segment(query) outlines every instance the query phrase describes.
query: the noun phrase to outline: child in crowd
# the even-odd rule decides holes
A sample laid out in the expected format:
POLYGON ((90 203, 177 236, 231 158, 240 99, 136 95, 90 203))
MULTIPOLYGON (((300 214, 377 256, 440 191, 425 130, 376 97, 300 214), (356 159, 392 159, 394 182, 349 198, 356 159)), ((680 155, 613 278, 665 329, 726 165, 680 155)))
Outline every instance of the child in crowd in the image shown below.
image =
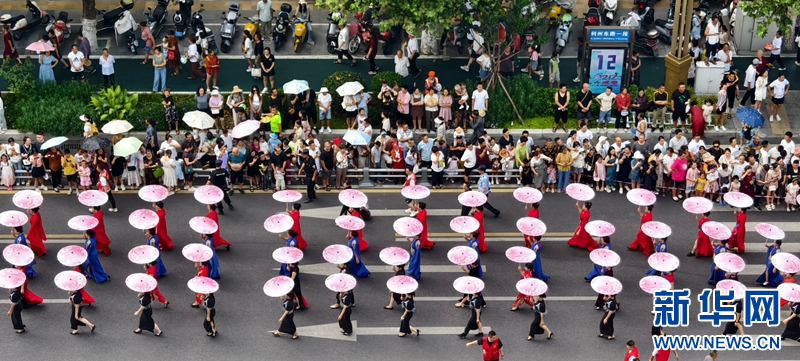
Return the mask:
POLYGON ((791 183, 786 185, 785 189, 786 195, 785 202, 786 200, 786 208, 787 212, 791 212, 796 210, 797 202, 796 198, 799 190, 800 189, 800 185, 798 185, 798 178, 794 178, 791 183))
POLYGON ((710 99, 706 99, 703 106, 702 107, 703 115, 706 125, 706 127, 712 124, 712 116, 714 109, 714 105, 713 105, 711 100, 710 99))
MULTIPOLYGON (((91 171, 88 166, 86 161, 82 161, 79 166, 78 170, 80 181, 80 185, 84 191, 89 190, 92 184, 91 179, 91 171)), ((75 193, 79 194, 80 192, 75 193)))
POLYGON ((548 164, 547 173, 547 184, 545 190, 545 191, 549 191, 549 192, 554 194, 557 181, 557 176, 556 167, 554 163, 555 162, 548 164))
POLYGON ((499 184, 499 175, 502 168, 501 164, 500 163, 500 158, 494 158, 492 162, 491 169, 491 174, 490 183, 495 185, 499 184))
POLYGON ((0 158, 0 183, 8 188, 6 190, 11 190, 15 183, 15 176, 13 168, 6 154, 3 154, 0 158))
POLYGON ((459 176, 458 175, 458 160, 457 156, 453 154, 450 158, 447 163, 447 167, 445 170, 446 173, 452 184, 453 182, 454 184, 454 178, 459 176))
POLYGON ((704 196, 705 191, 705 187, 707 183, 706 175, 703 173, 698 172, 699 174, 696 179, 695 192, 695 196, 702 197, 704 196))
POLYGON ((689 196, 695 192, 695 186, 698 179, 699 171, 697 168, 697 164, 693 162, 690 162, 690 169, 687 170, 686 179, 686 184, 685 193, 689 196))
POLYGON ((740 192, 741 183, 738 175, 734 175, 732 178, 731 182, 729 185, 729 192, 740 192))
POLYGON ((599 154, 595 156, 593 179, 595 182, 595 191, 605 191, 606 167, 603 159, 599 154))

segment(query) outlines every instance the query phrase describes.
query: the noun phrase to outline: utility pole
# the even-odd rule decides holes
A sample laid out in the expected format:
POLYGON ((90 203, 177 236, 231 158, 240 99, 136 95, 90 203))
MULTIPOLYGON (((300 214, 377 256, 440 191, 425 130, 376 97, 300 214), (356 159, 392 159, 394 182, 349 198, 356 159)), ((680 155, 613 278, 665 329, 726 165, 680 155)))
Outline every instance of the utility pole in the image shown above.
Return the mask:
POLYGON ((673 36, 670 50, 665 58, 666 76, 664 81, 668 94, 677 89, 680 82, 686 82, 689 68, 691 63, 691 57, 689 53, 691 42, 690 32, 692 13, 689 8, 692 3, 692 0, 675 0, 673 36))

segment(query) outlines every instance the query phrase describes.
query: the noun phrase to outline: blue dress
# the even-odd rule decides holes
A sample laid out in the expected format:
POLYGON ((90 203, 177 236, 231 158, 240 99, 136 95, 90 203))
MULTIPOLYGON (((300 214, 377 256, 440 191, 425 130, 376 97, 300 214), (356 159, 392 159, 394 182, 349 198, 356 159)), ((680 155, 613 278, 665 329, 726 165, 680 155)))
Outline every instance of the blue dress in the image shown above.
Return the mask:
POLYGON ((782 283, 784 279, 782 275, 777 270, 774 274, 773 272, 775 269, 771 261, 771 257, 776 254, 780 252, 780 247, 776 247, 773 245, 768 248, 766 255, 766 270, 768 275, 768 279, 766 281, 763 272, 759 277, 756 282, 762 284, 765 282, 768 282, 770 286, 775 287, 782 283))
POLYGON ((201 243, 208 247, 212 250, 213 254, 212 258, 208 261, 209 263, 209 277, 213 279, 220 279, 219 268, 219 263, 213 244, 213 238, 205 238, 201 243))
MULTIPOLYGON (((279 275, 284 276, 291 277, 291 272, 289 272, 286 268, 286 264, 281 264, 279 275)), ((293 237, 286 240, 286 247, 297 247, 297 242, 296 238, 293 237)))
POLYGON ((411 243, 409 253, 410 251, 410 259, 408 263, 407 270, 406 274, 414 279, 419 280, 421 276, 421 251, 420 240, 417 236, 411 243))
MULTIPOLYGON (((27 277, 35 277, 37 274, 35 270, 34 270, 32 266, 36 264, 36 263, 35 259, 34 261, 26 266, 26 268, 25 272, 27 277)), ((16 236, 14 240, 14 244, 21 244, 27 246, 28 246, 26 239, 24 235, 25 234, 20 234, 16 236)))
MULTIPOLYGON (((656 253, 661 252, 668 252, 668 250, 667 243, 661 243, 661 242, 657 244, 656 243, 655 250, 656 253)), ((661 273, 651 268, 652 269, 646 270, 646 274, 651 276, 656 275, 660 275, 661 273)))
POLYGON ((605 166, 606 170, 606 185, 616 183, 617 179, 617 158, 615 157, 611 157, 608 159, 608 163, 613 164, 609 166, 605 166))
POLYGON ((96 247, 96 238, 90 238, 85 241, 84 246, 88 253, 88 257, 84 264, 84 274, 89 278, 95 279, 96 283, 101 283, 107 280, 109 277, 104 271, 98 257, 98 253, 96 247))
POLYGON ((40 65, 39 72, 39 80, 43 83, 50 81, 55 82, 54 72, 51 66, 53 62, 56 62, 56 59, 52 55, 45 57, 44 53, 39 55, 42 60, 42 64, 40 65))
MULTIPOLYGON (((595 264, 592 269, 587 275, 585 278, 587 280, 591 280, 596 277, 604 275, 604 268, 600 266, 595 264)), ((606 249, 611 250, 611 245, 609 244, 604 244, 600 246, 599 245, 598 249, 606 249)), ((537 253, 537 261, 538 259, 538 251, 537 253)))
POLYGON ((631 168, 629 176, 629 180, 632 182, 638 182, 642 180, 640 172, 641 168, 646 164, 643 161, 639 168, 633 169, 637 162, 637 160, 635 159, 631 159, 631 168))
POLYGON ((549 278, 549 275, 545 274, 542 269, 542 261, 540 255, 541 241, 536 241, 531 244, 531 249, 535 251, 536 255, 536 259, 532 263, 533 277, 537 278, 545 282, 547 282, 549 278))
MULTIPOLYGON (((159 256, 156 261, 156 277, 160 277, 166 274, 167 270, 163 264, 159 250, 159 256)), ((159 249, 159 240, 157 234, 156 236, 152 236, 147 240, 147 245, 155 247, 157 249, 159 249)))
MULTIPOLYGON (((710 278, 706 281, 710 284, 714 285, 721 280, 726 279, 725 275, 725 271, 721 270, 722 269, 716 270, 713 268, 717 267, 713 261, 710 267, 710 278)), ((722 245, 717 245, 714 250, 715 257, 719 253, 728 251, 726 246, 722 245)))
POLYGON ((353 250, 354 256, 349 262, 349 268, 352 275, 360 278, 367 277, 370 273, 366 267, 361 256, 360 251, 358 237, 352 237, 348 242, 348 246, 353 250), (360 263, 356 263, 356 259, 358 259, 360 263))
POLYGON ((481 277, 483 276, 483 272, 480 260, 480 256, 479 245, 478 239, 473 238, 468 241, 468 246, 476 251, 478 255, 478 257, 476 261, 478 270, 478 276, 476 277, 481 277))

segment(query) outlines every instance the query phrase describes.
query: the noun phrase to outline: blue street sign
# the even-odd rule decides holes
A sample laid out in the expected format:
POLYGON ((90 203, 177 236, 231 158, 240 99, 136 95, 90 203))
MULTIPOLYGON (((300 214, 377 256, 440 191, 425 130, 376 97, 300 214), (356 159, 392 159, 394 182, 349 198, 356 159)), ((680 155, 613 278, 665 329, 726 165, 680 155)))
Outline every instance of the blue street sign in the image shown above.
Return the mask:
POLYGON ((590 29, 588 42, 607 42, 628 43, 630 40, 630 30, 624 29, 616 29, 612 30, 606 29, 590 29))

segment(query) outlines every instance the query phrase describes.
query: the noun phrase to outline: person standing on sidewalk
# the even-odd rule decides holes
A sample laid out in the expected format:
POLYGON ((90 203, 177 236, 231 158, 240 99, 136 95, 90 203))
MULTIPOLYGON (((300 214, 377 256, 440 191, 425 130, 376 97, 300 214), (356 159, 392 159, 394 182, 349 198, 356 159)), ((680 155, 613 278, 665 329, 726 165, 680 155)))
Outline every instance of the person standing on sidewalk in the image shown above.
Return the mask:
POLYGON ((785 94, 789 91, 790 85, 789 81, 785 79, 785 75, 782 72, 778 78, 769 85, 767 89, 772 97, 772 105, 770 108, 770 117, 769 119, 771 123, 775 117, 780 123, 781 119, 779 113, 780 109, 785 100, 785 94))
MULTIPOLYGON (((421 71, 417 66, 416 59, 420 56, 419 49, 419 42, 413 34, 408 33, 408 39, 406 49, 409 65, 408 69, 410 74, 411 74, 415 77, 417 77, 421 71)), ((470 62, 472 62, 473 58, 470 58, 470 62)))
POLYGON ((783 33, 781 30, 777 30, 774 38, 772 41, 768 50, 771 50, 771 54, 768 60, 768 63, 771 64, 776 61, 779 66, 778 71, 785 71, 786 69, 784 64, 780 56, 783 42, 783 33))
POLYGON ((503 345, 496 335, 496 331, 489 331, 488 336, 481 337, 480 339, 467 343, 466 346, 477 345, 481 346, 483 351, 483 361, 496 361, 504 359, 503 345))
POLYGON ((90 74, 92 74, 97 70, 90 65, 89 60, 91 53, 91 46, 88 39, 84 38, 81 32, 77 34, 77 39, 80 43, 80 52, 85 56, 84 62, 86 63, 84 67, 84 71, 90 74))
POLYGON ((303 150, 301 154, 303 162, 298 171, 299 172, 303 172, 307 176, 305 181, 307 188, 306 190, 307 198, 304 203, 309 203, 316 199, 315 187, 317 179, 317 168, 314 159, 310 157, 308 149, 303 150))
MULTIPOLYGON (((581 35, 577 39, 578 50, 577 54, 576 71, 576 78, 573 79, 573 82, 577 83, 581 82, 581 77, 583 70, 584 46, 584 39, 581 35)), ((638 77, 634 77, 632 73, 632 83, 638 85, 638 77)), ((634 66, 634 58, 631 59, 632 67, 631 71, 634 71, 633 67, 634 66)), ((634 69, 638 70, 638 66, 634 69)))
POLYGON ((161 48, 155 48, 154 53, 152 59, 152 63, 154 70, 153 92, 159 92, 163 91, 166 87, 166 67, 167 63, 166 58, 162 52, 161 48))
POLYGON ((347 58, 351 62, 351 66, 354 66, 356 62, 353 58, 349 51, 348 47, 349 39, 349 31, 345 30, 345 26, 342 24, 338 24, 340 30, 337 41, 338 41, 338 46, 336 50, 338 54, 338 59, 333 63, 337 64, 341 64, 343 56, 347 58))
POLYGON ((201 71, 199 69, 200 54, 196 43, 196 39, 194 36, 190 36, 188 40, 189 44, 187 51, 187 57, 190 64, 190 75, 187 79, 193 80, 198 78, 202 81, 206 81, 205 80, 206 75, 201 71))
POLYGON ((757 66, 761 64, 760 60, 756 59, 753 59, 751 65, 746 69, 744 85, 747 90, 746 91, 740 102, 740 106, 745 106, 748 99, 751 101, 751 106, 755 105, 755 98, 756 80, 758 75, 757 66))
POLYGON ((377 53, 377 48, 378 42, 376 38, 368 31, 364 31, 364 38, 367 44, 367 52, 365 56, 365 60, 368 60, 370 65, 370 71, 367 73, 371 75, 377 74, 378 67, 375 62, 375 57, 377 53))
POLYGON ((496 219, 498 218, 501 212, 493 207, 489 202, 488 198, 490 194, 489 177, 486 173, 486 165, 482 165, 478 168, 479 174, 478 187, 478 191, 482 193, 487 196, 487 201, 483 205, 484 208, 494 213, 496 219))
POLYGON ((272 8, 272 0, 262 0, 258 1, 257 8, 257 15, 259 22, 259 29, 267 44, 272 44, 272 27, 271 23, 274 11, 272 8))

